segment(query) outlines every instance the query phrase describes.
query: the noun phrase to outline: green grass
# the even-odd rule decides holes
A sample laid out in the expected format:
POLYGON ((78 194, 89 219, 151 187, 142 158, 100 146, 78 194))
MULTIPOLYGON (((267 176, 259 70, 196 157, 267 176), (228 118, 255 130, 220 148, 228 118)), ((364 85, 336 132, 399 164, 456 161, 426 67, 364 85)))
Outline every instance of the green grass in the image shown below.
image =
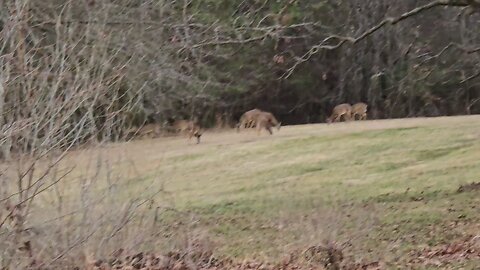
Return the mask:
MULTIPOLYGON (((358 259, 382 260, 392 264, 408 258, 408 252, 427 245, 434 246, 480 231, 480 192, 456 193, 457 188, 462 184, 480 180, 480 117, 456 117, 451 118, 394 120, 284 127, 272 136, 265 134, 259 137, 251 132, 206 133, 200 145, 188 144, 185 139, 141 141, 113 146, 109 153, 116 156, 122 147, 128 147, 128 155, 142 175, 149 176, 137 182, 128 182, 119 193, 125 196, 141 191, 146 187, 163 185, 169 196, 158 194, 156 202, 166 202, 183 212, 192 213, 196 221, 194 225, 184 225, 206 230, 217 246, 216 253, 221 256, 250 257, 257 256, 274 259, 291 250, 304 248, 327 239, 343 242, 350 239, 351 243, 345 252, 358 259)), ((171 235, 179 228, 168 225, 185 217, 170 213, 162 216, 162 225, 171 235)), ((119 167, 126 171, 126 161, 119 161, 119 167)))

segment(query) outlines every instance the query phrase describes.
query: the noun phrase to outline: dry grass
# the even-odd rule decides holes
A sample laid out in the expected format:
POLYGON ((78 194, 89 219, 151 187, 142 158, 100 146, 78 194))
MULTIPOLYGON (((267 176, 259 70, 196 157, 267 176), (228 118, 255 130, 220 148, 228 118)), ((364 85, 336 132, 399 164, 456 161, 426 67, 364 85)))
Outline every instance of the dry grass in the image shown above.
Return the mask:
POLYGON ((378 185, 369 193, 380 194, 397 190, 400 184, 414 191, 433 184, 438 185, 440 180, 448 180, 440 186, 455 188, 460 184, 475 180, 478 170, 473 168, 480 156, 478 138, 480 138, 479 117, 469 117, 425 118, 373 121, 349 123, 287 126, 271 137, 265 133, 258 137, 251 131, 214 133, 206 134, 202 144, 196 145, 184 138, 163 138, 108 145, 100 149, 72 152, 66 162, 74 165, 84 174, 87 168, 94 161, 99 157, 104 161, 110 161, 114 172, 119 175, 145 178, 135 183, 129 183, 129 190, 141 189, 148 184, 163 183, 168 191, 175 194, 177 206, 191 204, 196 205, 217 203, 237 198, 254 199, 259 196, 264 197, 267 193, 278 198, 277 190, 281 184, 292 192, 322 190, 321 182, 338 185, 355 186, 347 193, 359 193, 378 185), (422 180, 411 186, 405 181, 412 178, 422 180), (448 173, 452 169, 463 173, 448 173), (244 192, 239 189, 253 189, 244 192), (254 188, 261 184, 264 188, 254 188))
MULTIPOLYGON (((169 248, 181 246, 184 235, 202 233, 214 242, 216 255, 270 259, 275 259, 292 250, 301 249, 329 240, 344 244, 345 250, 352 260, 382 261, 392 265, 405 265, 413 251, 477 234, 480 230, 479 198, 478 191, 457 193, 458 186, 479 180, 480 170, 480 116, 461 117, 423 118, 293 126, 287 126, 270 136, 265 132, 259 137, 252 131, 205 132, 200 146, 183 138, 164 138, 106 145, 102 147, 71 152, 61 165, 65 168, 76 166, 72 173, 58 185, 67 208, 77 206, 82 189, 87 187, 90 200, 110 193, 108 199, 97 202, 94 212, 103 214, 123 209, 125 203, 133 198, 152 198, 150 208, 175 209, 181 212, 160 211, 155 213, 156 235, 142 235, 159 240, 146 244, 141 248, 169 248)), ((33 214, 38 219, 44 220, 53 217, 54 191, 45 193, 37 202, 40 210, 33 214)), ((467 260, 453 265, 470 265, 476 261, 467 260)), ((132 218, 131 230, 142 223, 132 218)), ((121 241, 134 241, 136 237, 130 235, 121 241)), ((153 211, 145 210, 150 219, 153 211)))

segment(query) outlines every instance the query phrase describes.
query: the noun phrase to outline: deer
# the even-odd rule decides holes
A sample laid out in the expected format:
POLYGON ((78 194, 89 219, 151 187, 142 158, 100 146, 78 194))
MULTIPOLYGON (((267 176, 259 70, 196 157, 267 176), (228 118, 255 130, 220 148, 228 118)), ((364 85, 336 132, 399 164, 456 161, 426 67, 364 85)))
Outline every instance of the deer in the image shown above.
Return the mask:
POLYGON ((197 121, 189 120, 175 120, 172 125, 174 129, 177 133, 181 133, 188 132, 188 137, 190 141, 192 137, 196 137, 197 139, 197 143, 198 145, 200 143, 200 139, 202 135, 202 128, 197 123, 197 121))
POLYGON ((255 123, 255 121, 259 114, 263 112, 262 111, 258 109, 255 108, 244 113, 241 117, 238 124, 236 125, 237 131, 238 132, 240 131, 240 127, 247 128, 251 128, 255 123))
POLYGON ((359 116, 359 120, 366 120, 367 118, 367 109, 368 105, 362 102, 361 102, 354 104, 352 107, 352 119, 355 120, 357 115, 359 116))
POLYGON ((273 134, 272 130, 273 124, 270 120, 267 115, 259 115, 256 121, 256 126, 257 136, 259 136, 262 129, 265 128, 269 133, 271 135, 273 134))
POLYGON ((327 123, 330 123, 335 122, 341 120, 341 117, 344 116, 345 121, 351 121, 352 107, 351 105, 347 103, 343 103, 338 105, 333 108, 331 116, 327 118, 327 123))
POLYGON ((281 122, 278 121, 272 113, 268 112, 261 112, 257 117, 256 122, 257 120, 257 123, 264 118, 266 118, 268 122, 269 122, 272 127, 274 126, 278 129, 276 130, 280 130, 281 126, 281 122))
MULTIPOLYGON (((259 118, 263 119, 263 122, 268 121, 270 127, 276 126, 278 131, 279 130, 281 126, 281 122, 278 121, 272 113, 264 111, 262 111, 258 109, 254 109, 244 113, 240 119, 239 123, 237 125, 237 132, 239 132, 239 128, 242 126, 245 128, 250 128, 254 126, 258 126, 259 120, 259 118)), ((265 127, 265 123, 264 122, 263 127, 265 127)), ((261 126, 260 129, 262 128, 261 126)))

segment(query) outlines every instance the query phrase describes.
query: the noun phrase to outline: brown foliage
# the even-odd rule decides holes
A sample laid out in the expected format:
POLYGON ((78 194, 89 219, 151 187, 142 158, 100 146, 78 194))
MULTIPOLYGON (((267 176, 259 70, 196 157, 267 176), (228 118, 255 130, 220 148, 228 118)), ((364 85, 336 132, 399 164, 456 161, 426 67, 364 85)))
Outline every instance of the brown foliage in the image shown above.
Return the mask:
POLYGON ((413 258, 409 262, 416 264, 421 264, 433 266, 443 266, 447 265, 452 262, 455 262, 469 260, 480 260, 480 235, 475 236, 471 236, 446 244, 438 246, 432 247, 427 247, 419 251, 416 251, 409 255, 413 258))
POLYGON ((257 260, 250 260, 236 261, 229 259, 220 260, 207 253, 201 252, 203 255, 198 257, 192 256, 188 253, 179 251, 169 252, 164 255, 160 255, 152 253, 138 253, 134 255, 121 255, 117 253, 109 258, 87 262, 83 269, 131 269, 154 270, 229 270, 233 269, 238 270, 329 270, 341 269, 346 270, 384 269, 379 262, 357 263, 345 263, 342 250, 332 244, 323 246, 312 246, 301 252, 292 253, 283 259, 276 263, 257 260))

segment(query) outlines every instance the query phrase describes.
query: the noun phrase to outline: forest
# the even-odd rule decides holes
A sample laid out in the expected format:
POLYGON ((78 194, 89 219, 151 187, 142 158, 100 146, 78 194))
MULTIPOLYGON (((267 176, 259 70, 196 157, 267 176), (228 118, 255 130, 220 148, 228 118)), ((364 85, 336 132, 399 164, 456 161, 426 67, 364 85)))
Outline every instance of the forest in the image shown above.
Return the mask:
POLYGON ((128 128, 146 123, 164 123, 167 118, 198 118, 205 127, 213 127, 220 117, 224 124, 232 126, 244 111, 254 108, 272 111, 285 124, 319 123, 324 121, 334 106, 344 102, 353 103, 361 101, 369 104, 369 119, 472 114, 479 113, 478 62, 480 35, 476 29, 479 18, 476 1, 468 0, 406 1, 364 0, 323 1, 217 0, 152 1, 120 0, 98 1, 94 0, 74 1, 50 0, 40 1, 22 0, 4 1, 0 13, 1 36, 0 59, 1 73, 0 104, 2 132, 15 138, 8 145, 23 150, 60 145, 80 144, 89 141, 113 141, 123 139, 128 128))

